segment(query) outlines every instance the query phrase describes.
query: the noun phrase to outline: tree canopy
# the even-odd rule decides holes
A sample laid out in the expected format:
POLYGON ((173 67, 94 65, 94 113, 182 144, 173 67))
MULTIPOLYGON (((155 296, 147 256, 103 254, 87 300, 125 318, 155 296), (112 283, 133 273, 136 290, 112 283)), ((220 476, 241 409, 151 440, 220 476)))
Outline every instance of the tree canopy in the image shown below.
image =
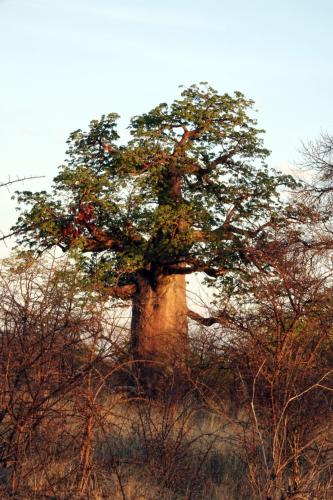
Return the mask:
POLYGON ((64 250, 77 249, 90 256, 86 260, 86 266, 118 290, 130 293, 136 281, 136 271, 143 270, 156 274, 186 274, 199 271, 212 278, 217 278, 248 264, 247 245, 263 235, 263 230, 273 219, 277 220, 281 214, 279 186, 295 187, 295 182, 291 177, 269 170, 265 162, 269 152, 263 145, 262 130, 257 127, 257 122, 250 114, 253 102, 239 92, 222 95, 205 83, 182 89, 180 97, 171 104, 161 103, 149 112, 132 118, 129 127, 131 138, 126 144, 120 144, 116 127, 118 115, 111 113, 91 122, 88 131, 77 130, 69 135, 67 157, 54 181, 53 192, 20 192, 19 201, 25 204, 14 230, 19 233, 21 242, 38 251, 57 246, 64 250))

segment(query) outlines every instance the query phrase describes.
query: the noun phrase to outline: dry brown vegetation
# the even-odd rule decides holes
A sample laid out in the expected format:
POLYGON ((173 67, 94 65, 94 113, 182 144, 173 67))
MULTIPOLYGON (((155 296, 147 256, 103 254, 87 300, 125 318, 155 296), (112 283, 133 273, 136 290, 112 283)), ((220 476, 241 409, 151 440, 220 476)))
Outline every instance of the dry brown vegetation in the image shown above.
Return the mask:
POLYGON ((333 497, 333 436, 332 432, 333 370, 332 326, 333 312, 331 263, 327 253, 304 246, 291 232, 280 236, 256 258, 256 269, 244 292, 240 286, 221 299, 211 312, 217 321, 213 328, 192 329, 188 377, 181 385, 171 366, 165 369, 159 392, 150 397, 135 385, 136 371, 129 352, 125 321, 119 319, 122 309, 90 289, 67 261, 16 258, 3 262, 0 275, 0 344, 0 474, 1 498, 36 499, 217 499, 329 499, 333 497))

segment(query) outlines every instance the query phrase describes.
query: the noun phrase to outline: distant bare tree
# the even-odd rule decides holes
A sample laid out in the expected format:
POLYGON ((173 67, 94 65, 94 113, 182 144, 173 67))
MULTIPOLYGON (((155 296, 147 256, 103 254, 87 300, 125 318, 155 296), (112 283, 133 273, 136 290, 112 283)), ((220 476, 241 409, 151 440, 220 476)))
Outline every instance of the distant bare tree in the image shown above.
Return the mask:
POLYGON ((303 159, 302 164, 313 176, 309 184, 309 192, 315 200, 323 202, 329 201, 332 205, 333 197, 333 136, 328 133, 322 133, 318 139, 303 145, 302 154, 303 152, 303 159))

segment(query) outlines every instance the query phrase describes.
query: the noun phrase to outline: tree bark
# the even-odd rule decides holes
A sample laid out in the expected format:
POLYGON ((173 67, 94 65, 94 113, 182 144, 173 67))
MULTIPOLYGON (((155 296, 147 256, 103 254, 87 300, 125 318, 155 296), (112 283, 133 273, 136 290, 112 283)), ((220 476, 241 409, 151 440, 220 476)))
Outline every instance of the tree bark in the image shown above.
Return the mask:
POLYGON ((158 364, 167 368, 185 366, 188 336, 186 293, 186 285, 185 276, 180 274, 160 275, 152 281, 147 273, 139 272, 137 279, 137 290, 134 295, 133 302, 131 330, 132 336, 132 346, 135 360, 138 360, 141 365, 146 367, 151 366, 151 370, 156 370, 158 364))

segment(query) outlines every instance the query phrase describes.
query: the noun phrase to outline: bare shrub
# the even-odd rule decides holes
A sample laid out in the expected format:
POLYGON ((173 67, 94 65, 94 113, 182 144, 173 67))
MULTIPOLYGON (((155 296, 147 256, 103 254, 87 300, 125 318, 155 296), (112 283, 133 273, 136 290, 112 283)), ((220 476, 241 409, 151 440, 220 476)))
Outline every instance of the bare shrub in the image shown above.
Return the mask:
POLYGON ((0 375, 1 379, 0 446, 0 464, 5 473, 8 491, 16 495, 32 495, 35 489, 55 495, 72 489, 84 494, 89 488, 92 471, 92 459, 94 444, 94 429, 99 417, 97 396, 107 380, 106 372, 112 372, 113 364, 106 365, 106 358, 110 358, 110 344, 101 341, 101 336, 106 334, 103 322, 105 304, 95 293, 82 286, 82 281, 68 261, 61 264, 52 259, 37 262, 29 257, 4 262, 0 275, 0 375))
POLYGON ((266 255, 258 253, 256 257, 257 273, 253 275, 245 295, 238 294, 237 303, 229 304, 228 308, 216 313, 222 325, 220 339, 215 344, 217 355, 210 363, 197 385, 212 408, 234 425, 234 449, 246 465, 248 486, 255 498, 332 498, 333 437, 331 429, 333 398, 333 370, 332 329, 333 311, 331 270, 329 260, 317 255, 297 240, 279 239, 265 249, 266 255), (212 384, 212 373, 216 374, 216 383, 212 384), (222 386, 223 380, 228 390, 222 386))

